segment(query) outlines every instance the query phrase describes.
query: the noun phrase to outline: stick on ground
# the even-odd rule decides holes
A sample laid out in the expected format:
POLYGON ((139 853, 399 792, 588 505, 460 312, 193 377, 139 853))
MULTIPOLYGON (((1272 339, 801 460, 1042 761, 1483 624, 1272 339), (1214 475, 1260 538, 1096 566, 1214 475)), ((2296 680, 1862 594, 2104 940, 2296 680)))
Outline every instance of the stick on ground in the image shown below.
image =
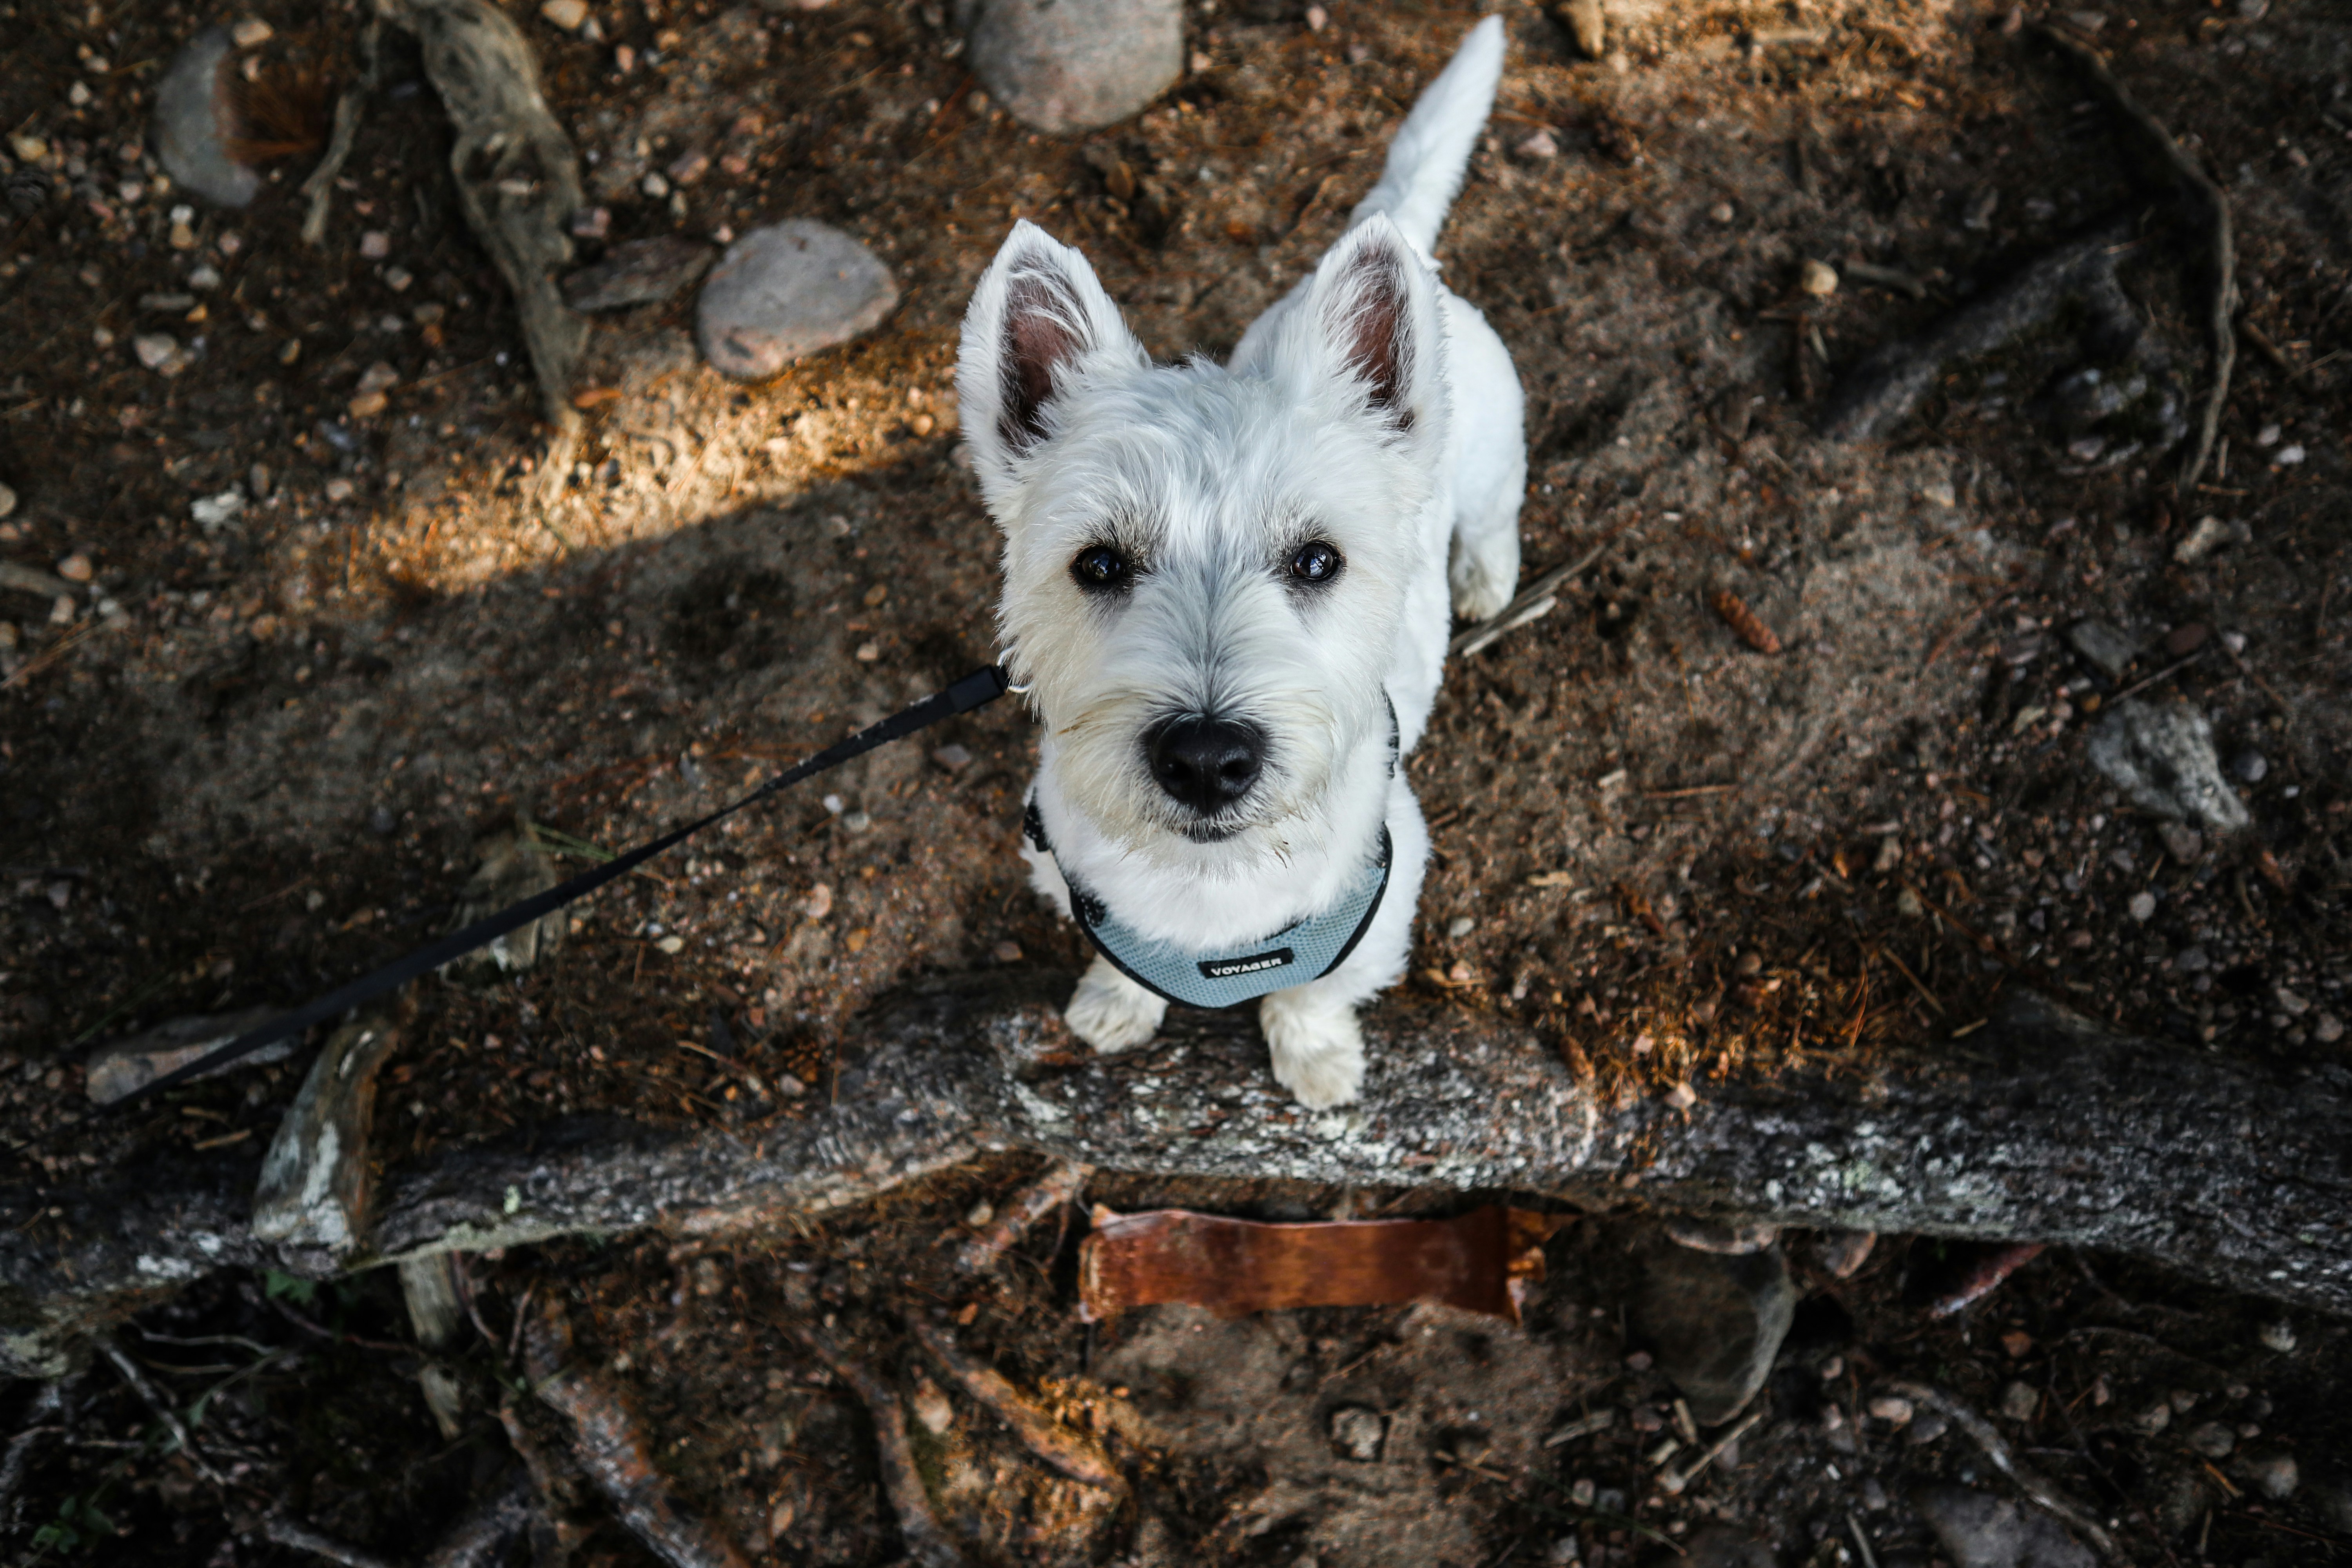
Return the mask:
POLYGON ((969 1273, 986 1272, 1016 1242, 1031 1225, 1060 1205, 1076 1200, 1093 1171, 1090 1165, 1066 1160, 1057 1162, 1010 1200, 989 1230, 965 1244, 958 1256, 959 1266, 969 1273))
POLYGON ((2213 362, 2212 383, 2200 423, 2197 441, 2179 485, 2182 495, 2193 490, 2211 453, 2230 387, 2235 355, 2235 335, 2231 325, 2236 304, 2234 234, 2231 207, 2222 191, 2180 147, 2164 125, 2137 103, 2099 51, 2049 25, 2041 25, 2038 32, 2081 68, 2119 112, 2140 131, 2187 191, 2206 209, 2212 271, 2209 327, 2213 362))
POLYGON ((917 1318, 908 1320, 908 1328, 926 1352, 966 1393, 1006 1423, 1033 1454, 1066 1478, 1099 1488, 1119 1490, 1125 1483, 1118 1470, 1095 1443, 1064 1427, 1024 1395, 1002 1374, 964 1356, 940 1329, 917 1318))

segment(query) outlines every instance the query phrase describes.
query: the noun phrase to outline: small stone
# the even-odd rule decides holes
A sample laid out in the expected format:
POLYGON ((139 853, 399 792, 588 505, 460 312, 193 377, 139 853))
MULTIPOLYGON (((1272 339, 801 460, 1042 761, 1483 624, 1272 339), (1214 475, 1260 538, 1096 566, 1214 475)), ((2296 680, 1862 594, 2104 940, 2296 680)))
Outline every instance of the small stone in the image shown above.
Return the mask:
POLYGON ((995 1216, 994 1207, 990 1201, 983 1199, 974 1204, 963 1218, 967 1228, 976 1231, 989 1225, 995 1216))
POLYGON ((347 410, 351 416, 356 418, 368 418, 382 414, 389 405, 385 393, 379 391, 359 393, 348 402, 347 410))
POLYGON ((2282 1453, 2272 1453, 2260 1456, 2248 1456, 2240 1466, 2241 1472, 2263 1496, 2275 1501, 2284 1501, 2294 1493, 2300 1483, 2299 1466, 2292 1456, 2282 1453))
POLYGON ((2297 1339, 2292 1324, 2284 1321, 2277 1321, 2263 1325, 2259 1331, 2260 1341, 2265 1348, 2281 1354, 2292 1352, 2295 1349, 2297 1339))
POLYGON ((1024 952, 1018 943, 1008 940, 995 943, 992 950, 992 957, 998 962, 1007 963, 1018 963, 1023 959, 1024 952))
POLYGON ((1359 1462, 1371 1462, 1379 1458, 1385 1432, 1385 1421, 1377 1412, 1360 1406, 1343 1406, 1333 1412, 1330 1421, 1330 1433, 1333 1447, 1342 1458, 1359 1462))
POLYGON ((2183 1388, 2174 1388, 2168 1395, 2168 1403, 2176 1415, 2185 1415, 2193 1409, 2200 1400, 2200 1394, 2194 1391, 2183 1388))
POLYGON ((1906 1434, 1906 1444, 1912 1447, 1926 1447, 1933 1444, 1948 1431, 1948 1424, 1946 1418, 1933 1410, 1917 1418, 1906 1434))
POLYGON ((1804 294, 1825 299, 1837 291, 1840 281, 1837 272, 1828 264, 1814 258, 1806 258, 1800 268, 1798 287, 1804 294))
POLYGON ((971 67, 991 97, 1021 121, 1038 131, 1057 134, 1095 130, 1131 116, 1175 82, 1184 68, 1182 0, 982 0, 969 32, 971 67))
POLYGON ((889 271, 863 244, 837 228, 810 220, 796 219, 751 232, 733 244, 705 281, 698 305, 697 333, 704 353, 715 369, 740 381, 773 376, 793 361, 858 335, 878 324, 898 303, 898 288, 889 271))
POLYGON ((17 495, 13 489, 5 484, 0 484, 0 519, 5 519, 13 513, 17 504, 17 495))
POLYGON ((2269 764, 2267 758, 2258 750, 2249 748, 2241 751, 2232 758, 2231 765, 2232 773, 2241 781, 2249 784, 2259 784, 2267 774, 2269 764))
POLYGON ((191 513, 194 521, 208 532, 218 528, 241 513, 246 505, 246 497, 234 488, 210 497, 201 498, 191 503, 191 513))
POLYGON ((2095 769, 2137 805, 2164 817, 2200 823, 2210 830, 2227 832, 2242 828, 2250 821, 2244 805, 2221 776, 2213 747, 2210 724, 2201 712, 2179 703, 2151 704, 2131 700, 2109 710, 2089 737, 2085 750, 2095 769))
POLYGON ((209 264, 200 264, 189 272, 188 280, 190 287, 199 291, 208 292, 216 289, 221 285, 223 279, 219 271, 209 264))
POLYGON ((170 374, 166 367, 179 358, 179 346, 175 339, 166 333, 136 334, 132 340, 133 352, 142 366, 170 374))
POLYGON ((2217 517, 2210 515, 2200 520, 2174 549, 2173 555, 2176 563, 2194 564, 2233 539, 2233 529, 2217 517))
POLYGON ((2305 459, 2306 455, 2305 447, 2297 443, 2281 448, 2273 458, 2273 463, 2280 467, 2290 467, 2301 464, 2305 459))
POLYGON ((822 921, 829 915, 834 906, 835 899, 834 890, 829 884, 821 882, 814 885, 801 905, 803 914, 810 921, 822 921))
POLYGON ((378 837, 389 837, 394 832, 397 824, 395 816, 387 806, 378 805, 372 810, 368 824, 370 830, 378 837))
POLYGON ((855 651, 854 658, 860 662, 872 663, 877 661, 881 656, 878 642, 867 641, 860 644, 855 651))
POLYGON ((1607 35, 1606 19, 1602 0, 1563 0, 1559 12, 1559 17, 1569 29, 1580 53, 1589 60, 1601 61, 1607 52, 1607 35))
POLYGON ((1476 921, 1474 917, 1464 915, 1455 917, 1448 923, 1446 933, 1449 938, 1457 940, 1468 936, 1475 930, 1476 921))
POLYGON ((1736 209, 1731 203, 1726 201, 1717 203, 1709 208, 1708 215, 1711 220, 1718 225, 1727 225, 1734 221, 1736 215, 1736 209))
POLYGON ((337 477, 329 479, 324 488, 326 498, 331 502, 341 502, 349 500, 354 492, 354 485, 347 479, 337 477))
POLYGON ((2168 821, 2158 824, 2158 833, 2166 851, 2177 863, 2187 865, 2195 863, 2201 856, 2203 848, 2202 837, 2197 830, 2180 823, 2168 821))
POLYGON ((2088 618, 2075 622, 2066 632, 2068 643, 2084 661, 2112 679, 2120 679, 2139 652, 2139 641, 2104 620, 2088 618))
POLYGON ((359 249, 362 257, 371 259, 382 259, 389 255, 391 245, 389 234, 383 231, 367 231, 362 234, 359 249))
POLYGON ((1520 142, 1515 150, 1521 158, 1530 161, 1546 161, 1557 157, 1559 153, 1558 144, 1548 130, 1538 130, 1520 142))
POLYGON ((1909 1425, 1915 1415, 1915 1408, 1909 1400, 1896 1395, 1883 1395, 1874 1397, 1868 1403, 1867 1411, 1872 1417, 1897 1428, 1909 1425))
POLYGON ((2009 1419, 2021 1423, 2031 1421, 2039 1408, 2041 1398, 2041 1392, 2023 1381, 2012 1381, 2003 1388, 1999 1412, 2009 1419))
POLYGON ((2144 890, 2131 897, 2127 907, 2130 918, 2137 922, 2145 923, 2155 916, 2158 902, 2152 893, 2144 890))
POLYGON ((2345 1034, 2345 1024, 2335 1014, 2323 1012, 2314 1021, 2310 1030, 2313 1039, 2319 1043, 2332 1045, 2342 1039, 2345 1034))
POLYGON ((377 361, 363 372, 354 388, 361 395, 384 392, 398 384, 401 379, 398 372, 386 362, 377 361))
POLYGON ((675 186, 685 187, 693 185, 708 172, 711 161, 707 153, 698 150, 691 150, 674 160, 667 168, 668 177, 675 186))
POLYGON ((972 761, 971 754, 967 748, 958 743, 951 743, 936 749, 931 753, 931 760, 951 773, 959 773, 972 761))
POLYGON ((93 580, 94 568, 88 555, 76 552, 57 562, 57 574, 69 583, 87 584, 93 580))
POLYGON ((231 40, 237 48, 249 49, 257 47, 273 37, 273 30, 269 24, 258 18, 249 17, 239 20, 231 29, 231 40))
POLYGON ((2190 1429, 2182 1438, 2191 1451, 2204 1458, 2217 1459, 2226 1458, 2233 1451, 2238 1438, 2227 1425, 2218 1421, 2207 1421, 2190 1429))
MULTIPOLYGON (((157 157, 175 184, 216 205, 240 209, 251 203, 263 183, 257 173, 230 155, 229 145, 241 132, 226 65, 235 47, 229 31, 215 26, 198 34, 174 59, 156 86, 152 132, 157 157)), ((178 245, 178 232, 187 228, 187 220, 175 217, 173 242, 177 249, 194 246, 178 245)))
POLYGON ((717 258, 718 253, 709 246, 673 235, 625 242, 612 247, 602 261, 568 275, 562 285, 567 303, 583 313, 610 310, 667 300, 702 277, 717 258))
POLYGON ((660 199, 671 194, 667 178, 658 172, 648 172, 640 183, 640 188, 644 195, 653 199, 660 199))
POLYGON ((681 952, 685 945, 684 938, 676 934, 668 934, 658 939, 655 944, 657 949, 665 954, 675 955, 681 952))
MULTIPOLYGON (((916 1419, 924 1429, 935 1436, 945 1434, 953 1423, 954 1415, 952 1405, 946 1394, 927 1375, 919 1379, 910 1401, 916 1419)), ((551 4, 561 4, 563 0, 551 0, 551 4)))
POLYGON ((1310 31, 1318 33, 1321 32, 1328 24, 1328 13, 1320 5, 1309 5, 1305 15, 1305 19, 1310 31))
POLYGON ((1863 1230, 1838 1230, 1821 1233, 1812 1243, 1813 1258, 1820 1268, 1832 1278, 1843 1279, 1853 1278, 1873 1253, 1876 1237, 1876 1232, 1863 1230))
POLYGON ((540 8, 541 16, 552 25, 566 32, 577 32, 589 18, 590 11, 585 0, 546 0, 540 8))

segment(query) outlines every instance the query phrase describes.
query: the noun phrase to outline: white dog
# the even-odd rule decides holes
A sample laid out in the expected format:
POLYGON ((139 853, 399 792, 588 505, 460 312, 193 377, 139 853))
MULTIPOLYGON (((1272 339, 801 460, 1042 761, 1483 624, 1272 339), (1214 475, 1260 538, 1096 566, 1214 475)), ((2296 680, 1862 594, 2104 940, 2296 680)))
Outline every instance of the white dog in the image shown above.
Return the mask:
POLYGON ((1390 151, 1383 176, 1316 271, 1251 326, 1228 363, 1152 364, 1081 256, 1024 221, 1015 227, 976 291, 964 322, 958 377, 964 426, 987 503, 1006 539, 1001 624, 1006 665, 1045 723, 1024 848, 1038 889, 1084 926, 1098 952, 1064 1015, 1075 1033, 1106 1054, 1149 1040, 1171 999, 1214 1006, 1256 998, 1275 1075, 1306 1107, 1336 1107, 1358 1097, 1365 1067, 1356 1008, 1402 975, 1429 842, 1399 763, 1422 734, 1439 684, 1453 611, 1481 619, 1502 608, 1515 590, 1525 466, 1521 391, 1507 351, 1480 314, 1441 285, 1427 253, 1457 190, 1498 82, 1506 42, 1499 18, 1479 24, 1412 111, 1390 151))

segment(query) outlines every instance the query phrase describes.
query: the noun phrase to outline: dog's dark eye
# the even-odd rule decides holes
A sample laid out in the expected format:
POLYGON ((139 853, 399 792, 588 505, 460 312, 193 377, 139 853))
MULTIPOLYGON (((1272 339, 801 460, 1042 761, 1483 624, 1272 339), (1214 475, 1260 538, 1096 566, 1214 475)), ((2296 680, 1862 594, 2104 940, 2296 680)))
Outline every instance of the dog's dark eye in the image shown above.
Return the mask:
POLYGON ((1306 584, 1324 584, 1336 577, 1344 562, 1337 549, 1326 542, 1315 541, 1300 547, 1290 563, 1290 574, 1294 580, 1306 584))
POLYGON ((1082 551, 1074 560, 1071 569, 1073 576, 1082 588, 1093 590, 1115 589, 1126 586, 1131 572, 1130 563, 1120 551, 1107 545, 1095 545, 1082 551))

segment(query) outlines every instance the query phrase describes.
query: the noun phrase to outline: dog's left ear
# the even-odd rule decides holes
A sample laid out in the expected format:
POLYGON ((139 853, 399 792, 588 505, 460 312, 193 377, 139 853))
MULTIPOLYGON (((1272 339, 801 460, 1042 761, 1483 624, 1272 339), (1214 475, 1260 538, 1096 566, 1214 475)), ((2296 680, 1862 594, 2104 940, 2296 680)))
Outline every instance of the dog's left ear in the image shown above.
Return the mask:
POLYGON ((962 423, 982 480, 992 488, 1008 480, 1012 466, 1052 437, 1055 425, 1055 401, 1073 377, 1097 363, 1140 364, 1147 360, 1083 256, 1024 220, 1017 224, 973 294, 964 322, 959 361, 958 384, 962 423))
POLYGON ((1441 436, 1445 412, 1442 361, 1444 338, 1429 265, 1384 215, 1359 225, 1325 256, 1309 288, 1297 326, 1307 335, 1304 364, 1293 360, 1294 371, 1325 382, 1342 377, 1363 397, 1370 411, 1401 437, 1417 442, 1441 436))

